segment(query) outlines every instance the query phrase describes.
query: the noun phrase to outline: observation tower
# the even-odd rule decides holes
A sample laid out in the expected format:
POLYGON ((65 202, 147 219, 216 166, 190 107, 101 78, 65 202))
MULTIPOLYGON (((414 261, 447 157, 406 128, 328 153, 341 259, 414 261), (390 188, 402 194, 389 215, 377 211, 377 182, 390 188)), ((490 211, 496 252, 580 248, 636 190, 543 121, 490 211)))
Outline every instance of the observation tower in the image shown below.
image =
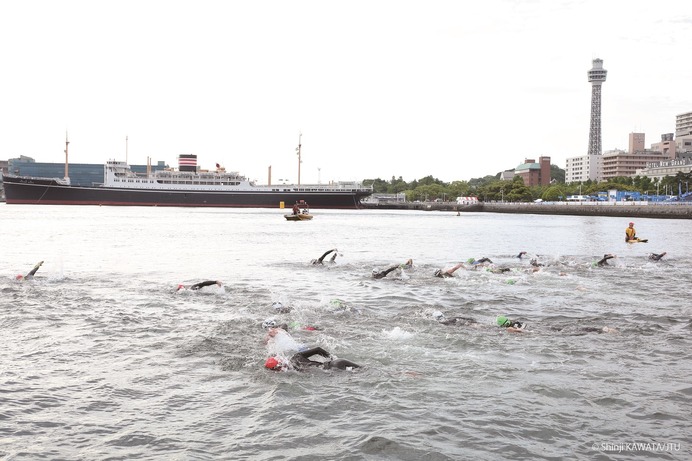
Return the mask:
POLYGON ((593 67, 588 72, 588 80, 592 85, 591 113, 589 139, 588 155, 602 155, 601 130, 601 84, 606 81, 606 76, 607 72, 603 67, 603 60, 597 58, 592 61, 593 67))

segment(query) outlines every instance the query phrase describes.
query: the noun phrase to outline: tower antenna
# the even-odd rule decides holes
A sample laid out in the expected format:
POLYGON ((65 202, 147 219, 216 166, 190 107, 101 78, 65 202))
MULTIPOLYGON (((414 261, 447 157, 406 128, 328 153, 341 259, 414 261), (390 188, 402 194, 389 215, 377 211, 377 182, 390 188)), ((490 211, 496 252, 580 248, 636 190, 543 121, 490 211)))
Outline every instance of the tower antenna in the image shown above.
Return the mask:
POLYGON ((607 72, 603 67, 603 60, 597 58, 592 61, 593 67, 588 72, 588 80, 592 85, 591 113, 589 139, 588 151, 588 155, 602 155, 601 125, 601 89, 602 83, 606 81, 607 72))

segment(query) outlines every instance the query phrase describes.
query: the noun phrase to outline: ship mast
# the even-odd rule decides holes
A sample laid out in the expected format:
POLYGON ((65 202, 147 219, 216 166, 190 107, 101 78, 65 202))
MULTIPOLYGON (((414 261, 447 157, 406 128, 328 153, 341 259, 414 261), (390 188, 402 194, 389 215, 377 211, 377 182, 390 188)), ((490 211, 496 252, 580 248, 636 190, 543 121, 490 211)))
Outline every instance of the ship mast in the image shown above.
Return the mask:
POLYGON ((301 143, 302 133, 299 133, 299 143, 297 149, 296 149, 298 157, 298 186, 300 186, 301 166, 302 161, 301 160, 301 143))
POLYGON ((124 163, 128 164, 128 137, 126 134, 126 162, 124 163))
POLYGON ((68 144, 69 146, 68 134, 66 130, 66 134, 65 149, 64 151, 65 155, 65 161, 64 178, 65 180, 69 180, 68 167, 68 144))

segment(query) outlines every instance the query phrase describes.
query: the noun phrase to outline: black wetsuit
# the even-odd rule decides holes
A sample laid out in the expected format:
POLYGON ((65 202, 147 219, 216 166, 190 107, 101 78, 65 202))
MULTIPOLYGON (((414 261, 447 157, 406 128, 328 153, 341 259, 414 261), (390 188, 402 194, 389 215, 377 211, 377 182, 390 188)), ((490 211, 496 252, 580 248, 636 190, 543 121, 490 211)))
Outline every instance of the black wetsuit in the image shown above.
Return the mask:
POLYGON ((597 266, 601 266, 608 265, 607 261, 610 259, 612 259, 615 257, 612 255, 604 255, 604 257, 600 260, 597 262, 597 266))
POLYGON ((217 284, 217 281, 203 281, 205 282, 200 282, 195 284, 190 287, 191 290, 199 290, 199 289, 204 287, 213 285, 217 284))
POLYGON ((393 266, 387 269, 377 272, 373 272, 373 277, 377 279, 383 278, 391 272, 399 268, 400 266, 396 265, 398 266, 393 266))
MULTIPOLYGON (((310 262, 314 265, 323 264, 323 261, 326 256, 333 252, 334 252, 338 251, 335 249, 331 249, 326 252, 319 258, 310 262)), ((336 256, 336 253, 332 256, 331 260, 333 263, 336 256)))
POLYGON ((319 346, 313 348, 299 352, 293 355, 290 360, 293 367, 297 369, 301 369, 310 366, 319 366, 325 369, 337 368, 338 369, 345 369, 348 367, 359 368, 360 366, 346 359, 331 359, 331 354, 319 346), (308 358, 315 355, 318 355, 329 360, 323 362, 319 361, 312 361, 308 358))
POLYGON ((473 264, 479 264, 488 263, 492 264, 492 262, 489 258, 485 257, 482 258, 473 262, 473 264))
POLYGON ((477 323, 474 319, 470 318, 460 317, 453 317, 455 318, 445 319, 438 322, 444 325, 460 325, 467 326, 472 325, 477 323))
POLYGON ((666 253, 660 254, 651 253, 649 256, 649 259, 655 261, 659 261, 665 254, 666 253))
POLYGON ((24 278, 27 279, 33 277, 43 263, 43 261, 37 263, 34 267, 24 278))

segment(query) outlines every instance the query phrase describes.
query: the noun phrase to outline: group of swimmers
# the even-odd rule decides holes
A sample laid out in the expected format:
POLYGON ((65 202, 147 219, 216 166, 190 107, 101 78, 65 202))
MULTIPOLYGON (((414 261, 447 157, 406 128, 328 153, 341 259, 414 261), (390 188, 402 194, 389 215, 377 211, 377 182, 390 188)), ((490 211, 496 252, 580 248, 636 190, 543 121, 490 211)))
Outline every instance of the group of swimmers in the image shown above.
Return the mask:
MULTIPOLYGON (((291 344, 284 352, 291 352, 290 356, 274 353, 265 362, 265 368, 276 371, 287 370, 304 370, 309 367, 317 367, 327 370, 331 369, 350 370, 360 368, 360 365, 348 360, 337 358, 321 347, 308 347, 299 344, 288 334, 289 324, 277 324, 274 319, 266 319, 261 326, 268 330, 265 344, 280 342, 291 344)), ((466 317, 446 318, 442 312, 437 311, 433 313, 433 318, 443 325, 454 325, 475 326, 479 324, 473 319, 466 317)), ((497 326, 504 328, 509 332, 525 332, 527 323, 507 318, 504 314, 496 317, 497 326)), ((494 273, 502 273, 512 270, 506 267, 496 267, 488 257, 478 259, 470 258, 465 262, 473 268, 483 267, 494 273)), ((411 258, 404 263, 391 266, 383 270, 373 270, 372 277, 380 280, 397 269, 408 269, 414 266, 411 258)), ((180 283, 175 291, 186 290, 196 291, 205 287, 215 285, 222 287, 222 282, 217 280, 208 280, 193 284, 188 287, 180 283)), ((436 270, 433 275, 440 278, 453 277, 456 270, 467 267, 462 262, 451 267, 436 270)), ((318 258, 311 261, 311 265, 323 265, 326 257, 332 253, 329 263, 334 263, 338 253, 338 249, 334 248, 325 252, 318 258)), ((630 222, 626 232, 626 242, 646 242, 647 240, 637 238, 634 223, 630 222)), ((44 261, 40 261, 25 275, 16 275, 17 280, 32 279, 44 261)), ((607 265, 609 260, 616 257, 612 254, 606 254, 594 264, 599 267, 607 265)), ((668 253, 664 252, 659 254, 649 253, 648 258, 653 261, 659 261, 668 253)), ((286 308, 280 303, 274 303, 275 310, 280 313, 290 312, 290 308, 286 308)), ((317 327, 310 325, 302 326, 293 321, 293 326, 308 330, 317 330, 317 327)), ((615 330, 606 327, 588 329, 597 332, 611 332, 615 330)), ((543 265, 533 258, 529 264, 536 270, 543 265)), ((527 255, 527 251, 520 251, 516 257, 520 259, 527 255)))

